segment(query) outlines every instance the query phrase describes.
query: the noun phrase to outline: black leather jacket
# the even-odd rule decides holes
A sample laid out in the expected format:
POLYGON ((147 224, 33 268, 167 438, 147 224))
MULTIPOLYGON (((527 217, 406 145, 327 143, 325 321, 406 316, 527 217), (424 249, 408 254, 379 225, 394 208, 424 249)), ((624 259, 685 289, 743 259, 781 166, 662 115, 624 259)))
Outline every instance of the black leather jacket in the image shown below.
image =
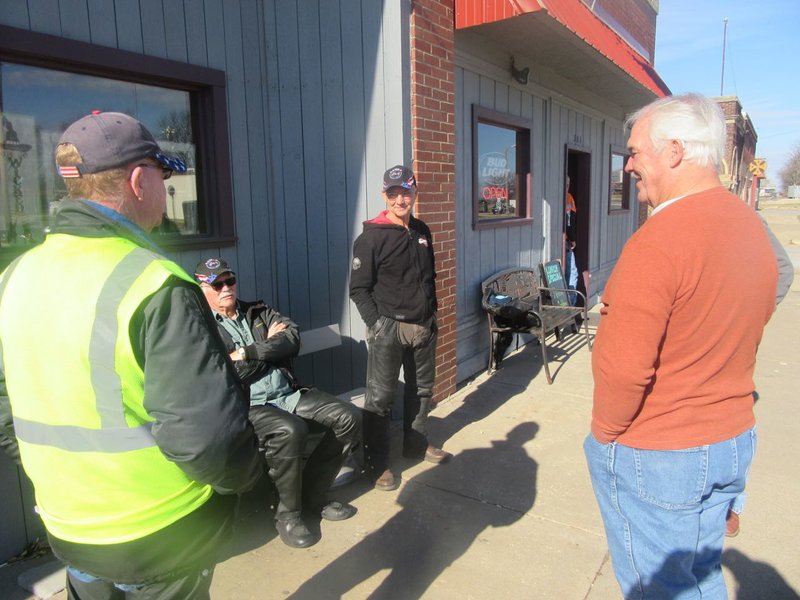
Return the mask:
MULTIPOLYGON (((245 347, 245 360, 233 361, 237 371, 244 384, 248 385, 262 377, 271 366, 280 367, 296 390, 299 386, 291 370, 291 360, 296 357, 300 349, 299 327, 290 319, 267 305, 263 301, 247 302, 237 300, 238 310, 244 315, 255 342, 245 347), (275 323, 282 323, 286 325, 286 329, 280 333, 267 338, 268 330, 275 323)), ((219 322, 222 317, 216 315, 219 331, 229 353, 235 349, 234 340, 219 322)))

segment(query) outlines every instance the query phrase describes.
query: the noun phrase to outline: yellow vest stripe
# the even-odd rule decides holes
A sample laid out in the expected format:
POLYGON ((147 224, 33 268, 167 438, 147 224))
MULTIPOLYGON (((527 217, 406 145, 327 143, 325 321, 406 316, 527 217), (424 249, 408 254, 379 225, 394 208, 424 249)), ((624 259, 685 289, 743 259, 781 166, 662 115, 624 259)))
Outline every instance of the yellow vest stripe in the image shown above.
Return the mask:
POLYGON ((119 373, 113 368, 119 325, 117 311, 124 296, 149 264, 156 261, 158 257, 146 249, 136 248, 122 259, 111 272, 99 294, 96 304, 96 316, 91 335, 89 349, 89 357, 90 375, 97 402, 96 408, 99 416, 101 429, 112 428, 127 428, 123 406, 122 385, 119 373))
MULTIPOLYGON (((97 301, 96 318, 90 340, 89 359, 93 387, 96 391, 97 409, 101 424, 101 429, 46 424, 14 417, 15 434, 23 442, 54 447, 69 451, 82 452, 125 452, 155 446, 155 441, 151 435, 152 423, 147 423, 132 428, 126 423, 119 374, 113 369, 95 367, 105 365, 114 355, 117 340, 118 322, 117 308, 120 304, 124 294, 141 274, 147 266, 160 258, 148 250, 138 247, 131 252, 116 266, 105 283, 97 301)), ((14 263, 6 272, 3 280, 0 284, 0 298, 5 287, 14 263)))
POLYGON ((45 424, 15 417, 14 422, 15 432, 17 439, 26 443, 53 447, 72 452, 94 452, 113 453, 126 452, 151 447, 156 445, 151 433, 152 423, 146 423, 136 427, 123 426, 119 427, 105 427, 101 429, 91 429, 77 426, 45 424))

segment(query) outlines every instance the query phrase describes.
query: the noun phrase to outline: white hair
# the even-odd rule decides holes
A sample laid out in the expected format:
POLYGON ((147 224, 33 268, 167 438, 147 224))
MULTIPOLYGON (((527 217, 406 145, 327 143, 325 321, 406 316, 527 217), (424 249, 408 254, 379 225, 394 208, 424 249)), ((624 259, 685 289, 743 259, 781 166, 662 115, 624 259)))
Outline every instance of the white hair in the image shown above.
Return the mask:
POLYGON ((639 120, 645 118, 649 119, 649 137, 655 149, 659 152, 670 140, 677 140, 682 144, 684 152, 683 159, 700 166, 712 165, 719 171, 724 156, 726 141, 726 131, 724 115, 716 102, 702 95, 693 93, 682 95, 664 97, 649 104, 630 115, 626 120, 625 125, 630 128, 639 120))

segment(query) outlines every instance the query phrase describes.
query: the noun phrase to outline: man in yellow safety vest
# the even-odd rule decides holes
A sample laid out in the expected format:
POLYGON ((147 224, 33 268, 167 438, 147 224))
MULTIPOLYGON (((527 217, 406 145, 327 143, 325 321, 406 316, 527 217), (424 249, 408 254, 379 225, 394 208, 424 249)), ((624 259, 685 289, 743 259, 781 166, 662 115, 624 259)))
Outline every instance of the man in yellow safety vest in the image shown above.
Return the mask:
POLYGON ((185 164, 164 154, 145 126, 126 114, 96 112, 73 123, 63 134, 56 149, 56 163, 69 192, 44 243, 18 258, 0 275, 0 445, 23 465, 35 488, 37 509, 46 527, 53 552, 68 565, 67 582, 70 598, 108 598, 134 591, 136 598, 207 598, 219 547, 232 530, 238 493, 249 489, 263 472, 244 394, 199 287, 181 267, 164 257, 146 233, 161 222, 166 200, 165 178, 186 171, 185 164))

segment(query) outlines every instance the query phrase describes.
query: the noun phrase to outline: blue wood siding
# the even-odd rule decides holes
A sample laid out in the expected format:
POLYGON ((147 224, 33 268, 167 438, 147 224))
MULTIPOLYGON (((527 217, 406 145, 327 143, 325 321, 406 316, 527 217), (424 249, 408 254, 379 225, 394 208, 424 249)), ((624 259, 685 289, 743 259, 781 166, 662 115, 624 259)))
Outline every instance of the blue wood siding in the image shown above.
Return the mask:
MULTIPOLYGON (((242 299, 261 298, 295 320, 304 331, 336 324, 343 338, 340 346, 300 357, 295 361, 300 380, 337 394, 364 385, 366 361, 363 324, 347 293, 352 245, 364 222, 384 208, 380 192, 383 171, 393 163, 410 163, 409 28, 410 1, 361 0, 271 1, 249 0, 0 0, 0 24, 75 40, 123 50, 222 70, 226 73, 229 143, 237 241, 236 246, 182 252, 176 258, 189 272, 205 256, 222 256, 236 266, 242 299)), ((8 542, 18 550, 25 544, 23 527, 8 542)), ((3 487, 11 470, 1 472, 3 487)))
POLYGON ((265 2, 258 0, 206 0, 197 3, 178 0, 28 0, 4 3, 0 24, 226 71, 228 118, 237 246, 184 252, 175 258, 190 271, 202 257, 219 254, 236 265, 242 298, 261 298, 292 317, 305 330, 337 324, 343 336, 343 346, 302 357, 296 364, 302 379, 336 393, 363 385, 365 364, 364 328, 347 292, 352 243, 361 230, 361 223, 383 209, 379 192, 382 173, 390 163, 410 162, 410 113, 408 93, 408 3, 348 0, 265 2))
POLYGON ((458 380, 463 380, 486 366, 486 354, 488 346, 486 319, 480 305, 480 282, 494 273, 511 266, 534 266, 541 260, 543 244, 542 227, 543 178, 542 174, 544 123, 544 104, 541 99, 489 76, 466 68, 456 68, 456 79, 457 167, 456 191, 457 205, 457 246, 458 250, 457 273, 457 340, 458 380), (524 119, 528 122, 531 129, 531 215, 534 221, 530 224, 474 230, 472 224, 473 191, 472 186, 472 108, 473 104, 524 119))
MULTIPOLYGON (((534 267, 541 261, 561 257, 562 250, 564 175, 567 146, 575 147, 591 155, 590 194, 589 270, 591 275, 590 292, 594 298, 604 286, 623 245, 635 228, 637 213, 634 198, 630 211, 608 215, 610 145, 625 147, 626 136, 620 116, 604 114, 591 106, 591 96, 567 98, 563 91, 532 84, 522 87, 510 82, 506 66, 491 64, 485 56, 469 53, 469 43, 457 48, 456 100, 457 146, 456 151, 457 247, 458 251, 457 274, 458 381, 462 380, 486 368, 488 347, 488 330, 485 316, 480 305, 480 282, 494 273, 512 266, 534 267), (531 128, 531 214, 532 224, 474 230, 472 226, 472 105, 479 106, 527 120, 531 128)), ((516 343, 525 343, 528 338, 522 337, 516 343)))

